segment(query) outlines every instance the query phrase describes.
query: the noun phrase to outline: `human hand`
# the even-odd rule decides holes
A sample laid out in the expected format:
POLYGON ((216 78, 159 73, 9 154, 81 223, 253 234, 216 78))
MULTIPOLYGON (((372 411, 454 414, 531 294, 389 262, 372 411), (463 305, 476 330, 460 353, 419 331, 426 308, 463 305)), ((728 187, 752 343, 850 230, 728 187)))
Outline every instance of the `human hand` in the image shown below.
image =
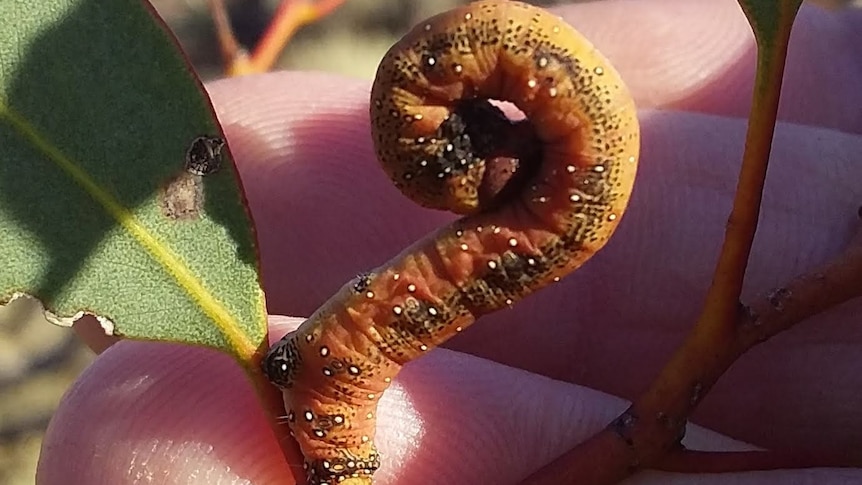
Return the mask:
MULTIPOLYGON (((648 384, 695 319, 711 275, 732 198, 744 134, 753 65, 753 44, 735 2, 637 1, 573 6, 560 11, 617 65, 642 107, 665 111, 642 111, 643 153, 631 207, 609 245, 574 275, 507 310, 483 319, 449 346, 490 360, 438 349, 407 367, 380 402, 377 442, 385 461, 378 475, 380 483, 513 483, 605 425, 627 406, 622 400, 562 380, 633 399, 648 384)), ((214 82, 209 87, 241 172, 258 231, 270 312, 306 316, 349 278, 384 261, 452 216, 416 208, 394 189, 374 160, 367 119, 368 82, 296 72, 214 82)), ((213 351, 170 344, 121 341, 103 353, 71 389, 50 425, 39 466, 38 484, 119 484, 147 480, 157 483, 291 483, 290 476, 249 384, 230 359, 213 351)), ((858 223, 852 219, 862 199, 860 96, 859 13, 832 14, 805 6, 796 27, 786 76, 782 118, 807 124, 779 126, 746 295, 760 294, 838 253, 858 223)), ((701 406, 694 420, 763 446, 849 448, 862 440, 862 393, 857 380, 862 337, 858 300, 820 316, 752 351, 730 370, 701 406)), ((862 471, 817 470, 697 477, 698 483, 822 483, 862 478, 862 471)), ((686 442, 692 447, 737 449, 740 445, 710 433, 691 431, 686 442)), ((685 483, 693 478, 645 472, 630 483, 685 483)), ((271 331, 276 339, 298 322, 273 317, 271 331)))

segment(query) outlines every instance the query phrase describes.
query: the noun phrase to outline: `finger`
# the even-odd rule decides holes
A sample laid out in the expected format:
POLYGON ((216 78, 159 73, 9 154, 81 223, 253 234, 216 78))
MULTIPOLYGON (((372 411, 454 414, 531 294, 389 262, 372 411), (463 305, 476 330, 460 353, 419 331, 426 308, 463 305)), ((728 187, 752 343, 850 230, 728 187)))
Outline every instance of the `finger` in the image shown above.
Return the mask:
MULTIPOLYGON (((645 119, 645 154, 629 211, 608 246, 558 286, 545 289, 507 311, 490 315, 447 346, 563 380, 576 382, 633 400, 655 377, 698 316, 714 270, 735 185, 735 166, 720 159, 730 153, 740 153, 744 128, 731 120, 655 113, 645 119), (698 140, 700 145, 686 147, 685 139, 698 140)), ((714 388, 696 416, 712 428, 766 446, 850 446, 861 439, 862 419, 856 409, 862 402, 862 391, 851 383, 862 346, 860 319, 862 299, 840 306, 761 346, 739 361, 714 388), (768 419, 763 416, 764 405, 769 408, 768 419)), ((743 301, 748 302, 837 256, 860 225, 855 213, 862 198, 862 189, 841 179, 857 180, 862 174, 852 155, 862 148, 862 139, 828 132, 806 133, 796 126, 783 128, 777 138, 757 238, 750 261, 743 301), (826 149, 836 156, 825 162, 820 155, 826 149), (797 184, 801 179, 812 183, 802 191, 797 184), (841 147, 836 152, 819 143, 828 139, 831 147, 841 147), (822 166, 806 160, 823 160, 822 166)))
POLYGON ((424 210, 407 201, 392 185, 373 155, 368 122, 368 82, 347 81, 340 77, 303 73, 280 73, 212 83, 209 88, 241 174, 244 187, 256 224, 261 253, 264 285, 269 295, 279 295, 268 303, 270 312, 293 315, 308 315, 339 287, 358 272, 377 266, 424 233, 453 217, 442 212, 424 210), (324 266, 312 269, 308 261, 329 262, 324 266))
MULTIPOLYGON (((291 483, 273 438, 242 374, 228 358, 210 351, 182 346, 124 341, 106 352, 86 371, 61 404, 47 432, 36 478, 40 485, 73 483, 106 484, 137 483, 143 475, 167 484, 200 481, 226 483, 291 483)), ((439 351, 411 366, 396 380, 395 387, 381 399, 379 443, 384 455, 384 467, 380 472, 382 483, 471 483, 482 483, 482 477, 494 483, 510 483, 597 430, 626 405, 618 399, 456 353, 439 351)), ((818 470, 725 476, 729 481, 719 482, 716 477, 645 475, 632 483, 682 483, 753 483, 828 483, 858 479, 858 471, 818 470)), ((694 449, 740 449, 741 444, 692 428, 686 442, 694 449)))
MULTIPOLYGON (((558 12, 593 42, 616 66, 632 91, 640 108, 662 107, 739 117, 748 117, 753 82, 756 50, 750 28, 737 2, 733 0, 694 2, 683 0, 611 0, 576 4, 558 8, 558 12)), ((862 14, 852 9, 828 10, 806 2, 801 9, 793 29, 782 93, 780 119, 858 133, 862 132, 862 117, 858 108, 862 102, 862 57, 858 53, 862 28, 862 14)))
POLYGON ((139 483, 143 480, 163 484, 214 483, 291 484, 291 476, 251 386, 235 362, 227 356, 208 349, 171 344, 124 340, 113 345, 99 356, 65 395, 46 432, 37 472, 37 483, 41 485, 68 484, 111 485, 139 483))
MULTIPOLYGON (((560 379, 579 382, 632 399, 655 374, 697 316, 711 274, 731 202, 745 130, 744 121, 680 113, 652 114, 643 116, 643 155, 634 198, 619 230, 606 249, 560 285, 544 290, 508 311, 493 314, 451 343, 452 347, 560 379)), ((393 189, 373 159, 368 133, 364 85, 330 77, 283 73, 213 84, 211 88, 240 168, 257 225, 270 311, 307 316, 353 275, 377 266, 451 216, 416 208, 393 189)), ((830 313, 827 326, 824 320, 748 356, 722 382, 705 403, 710 425, 761 444, 821 444, 858 442, 859 417, 855 410, 862 402, 858 387, 849 382, 827 386, 823 376, 849 379, 858 363, 858 304, 849 304, 830 313), (757 403, 787 403, 770 411, 770 420, 763 420, 757 403), (732 417, 721 409, 738 409, 732 417)), ((860 138, 825 130, 783 126, 776 139, 764 208, 748 281, 748 295, 761 293, 837 254, 848 240, 862 193, 852 181, 862 179, 856 157, 862 148, 860 138)))
MULTIPOLYGON (((603 428, 627 407, 628 403, 612 396, 456 352, 436 350, 404 369, 380 400, 376 441, 383 457, 383 466, 376 476, 381 484, 405 484, 518 483, 536 469, 603 428)), ((799 470, 763 473, 715 475, 685 475, 650 472, 634 477, 628 484, 671 483, 675 484, 706 483, 722 484, 825 483, 862 476, 862 471, 826 470, 799 470)), ((754 449, 747 445, 691 425, 687 431, 684 443, 689 449, 735 451, 754 449)), ((275 338, 294 326, 277 324, 270 329, 275 338)))
MULTIPOLYGON (((518 483, 538 468, 603 428, 626 407, 627 403, 611 396, 577 386, 555 381, 463 354, 440 350, 406 368, 381 400, 378 440, 383 457, 392 457, 380 471, 382 483, 518 483)), ((833 483, 862 477, 861 470, 800 470, 792 471, 729 474, 724 476, 670 474, 653 472, 636 476, 626 483, 637 484, 704 484, 833 483)), ((689 426, 684 443, 690 449, 736 451, 753 449, 748 446, 694 426, 689 426)))
MULTIPOLYGON (((257 225, 263 260, 265 282, 273 309, 292 315, 307 315, 353 275, 376 266, 452 216, 415 207, 393 188, 375 162, 367 135, 363 101, 345 80, 309 75, 282 74, 214 84, 211 91, 217 102, 229 92, 232 99, 218 108, 240 168, 257 225), (303 106, 309 106, 307 114, 294 114, 303 106), (291 86, 290 92, 282 95, 282 86, 291 86)), ((707 281, 732 198, 745 127, 743 122, 694 115, 653 113, 643 118, 643 155, 634 197, 619 233, 594 261, 649 255, 649 261, 626 260, 629 272, 655 260, 650 273, 672 266, 685 253, 686 280, 667 281, 669 296, 652 295, 639 301, 665 307, 675 291, 689 291, 693 282, 707 281), (657 221, 665 225, 655 232, 657 221)), ((861 198, 855 183, 860 169, 854 160, 861 142, 857 137, 789 126, 781 127, 776 142, 756 261, 764 265, 752 287, 762 291, 840 251, 855 222, 853 215, 861 198), (785 254, 797 255, 789 265, 785 254)), ((697 306, 686 298, 682 303, 689 311, 697 306)))

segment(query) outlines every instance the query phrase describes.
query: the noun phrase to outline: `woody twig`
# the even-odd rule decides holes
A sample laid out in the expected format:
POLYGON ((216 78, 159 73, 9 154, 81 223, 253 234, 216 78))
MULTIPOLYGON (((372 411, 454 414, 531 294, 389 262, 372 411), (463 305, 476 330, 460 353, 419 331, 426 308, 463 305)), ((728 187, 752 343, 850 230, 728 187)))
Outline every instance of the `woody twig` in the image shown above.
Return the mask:
POLYGON ((680 443, 688 417, 718 379, 737 358, 756 345, 809 318, 862 295, 862 226, 844 252, 822 267, 799 276, 749 305, 739 305, 735 324, 724 332, 698 326, 670 361, 650 388, 605 430, 568 452, 525 482, 531 485, 558 483, 565 479, 577 479, 579 483, 604 484, 614 483, 641 468, 707 473, 790 468, 862 466, 862 453, 830 454, 807 451, 790 452, 772 451, 734 453, 700 452, 685 450, 680 443))

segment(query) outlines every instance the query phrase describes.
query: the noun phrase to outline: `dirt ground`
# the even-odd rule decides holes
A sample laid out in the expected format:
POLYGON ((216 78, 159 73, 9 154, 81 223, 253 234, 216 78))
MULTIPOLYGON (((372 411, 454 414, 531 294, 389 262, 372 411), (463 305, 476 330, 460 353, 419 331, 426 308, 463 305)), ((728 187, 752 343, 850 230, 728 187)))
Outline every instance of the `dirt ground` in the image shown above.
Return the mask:
MULTIPOLYGON (((31 302, 19 301, 7 307, 0 307, 0 485, 33 485, 42 435, 60 398, 77 376, 95 357, 76 340, 71 331, 52 326, 41 319, 39 308, 31 302)), ((408 27, 430 15, 457 4, 469 3, 465 0, 406 0, 402 1, 348 0, 334 14, 318 24, 303 29, 287 48, 280 63, 280 68, 329 71, 356 77, 371 78, 383 53, 408 27)), ((151 0, 177 36, 203 79, 208 80, 218 78, 221 72, 220 60, 205 0, 151 0)), ((229 0, 232 21, 240 41, 249 46, 254 44, 269 20, 277 0, 229 0)), ((550 0, 536 3, 544 5, 563 2, 550 0)), ((841 3, 841 0, 823 0, 824 3, 841 3)), ((862 0, 854 0, 857 7, 862 5, 862 0)))

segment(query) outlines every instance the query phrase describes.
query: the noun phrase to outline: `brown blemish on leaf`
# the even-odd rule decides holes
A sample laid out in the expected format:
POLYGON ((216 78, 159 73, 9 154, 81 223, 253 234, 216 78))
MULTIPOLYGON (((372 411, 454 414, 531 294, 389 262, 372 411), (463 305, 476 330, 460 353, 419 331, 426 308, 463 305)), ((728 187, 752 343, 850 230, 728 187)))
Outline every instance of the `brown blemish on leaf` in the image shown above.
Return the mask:
POLYGON ((164 215, 170 219, 183 221, 194 220, 199 218, 204 200, 204 190, 201 176, 185 172, 181 172, 162 187, 159 196, 159 204, 164 215))

